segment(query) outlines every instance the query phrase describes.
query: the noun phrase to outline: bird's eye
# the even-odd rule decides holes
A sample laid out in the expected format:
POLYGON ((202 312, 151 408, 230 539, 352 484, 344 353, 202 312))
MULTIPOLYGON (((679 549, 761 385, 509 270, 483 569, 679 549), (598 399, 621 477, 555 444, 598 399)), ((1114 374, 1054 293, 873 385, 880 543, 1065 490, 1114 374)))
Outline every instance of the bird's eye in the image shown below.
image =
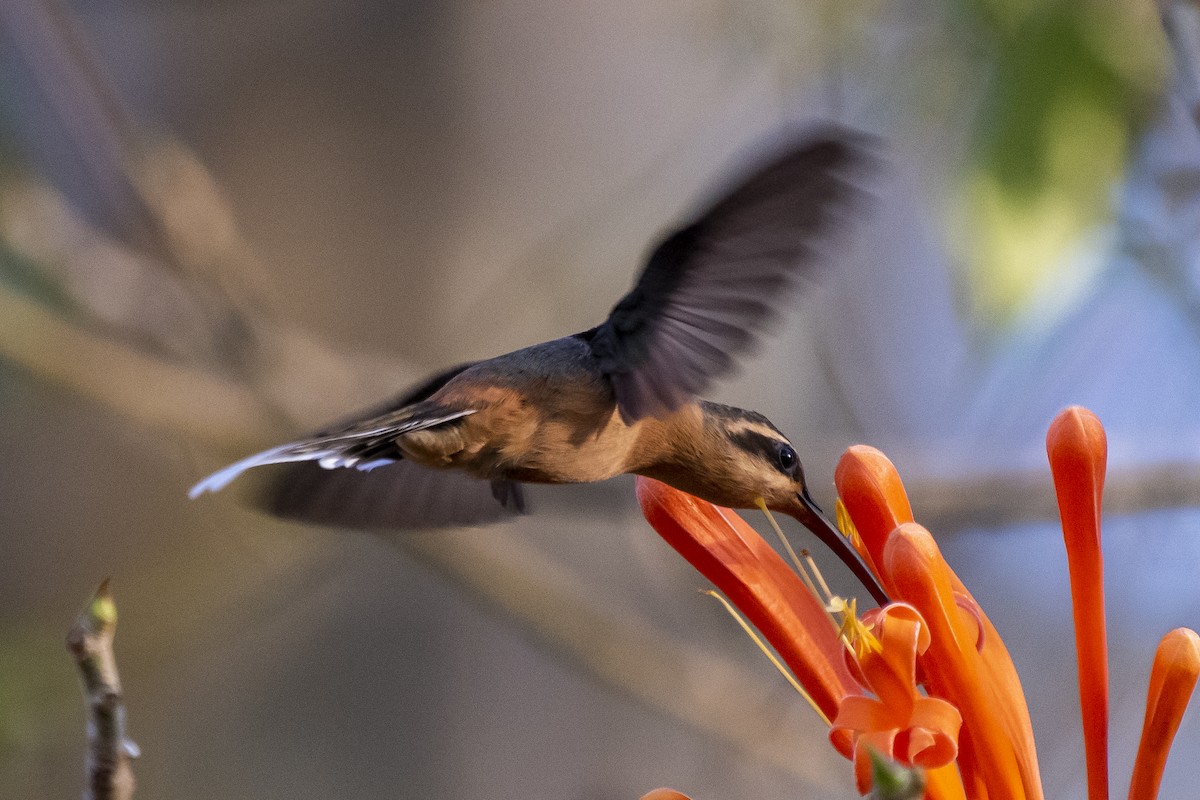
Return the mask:
POLYGON ((792 446, 786 443, 780 443, 777 448, 777 464, 781 471, 790 476, 794 476, 799 466, 799 461, 797 453, 792 446))

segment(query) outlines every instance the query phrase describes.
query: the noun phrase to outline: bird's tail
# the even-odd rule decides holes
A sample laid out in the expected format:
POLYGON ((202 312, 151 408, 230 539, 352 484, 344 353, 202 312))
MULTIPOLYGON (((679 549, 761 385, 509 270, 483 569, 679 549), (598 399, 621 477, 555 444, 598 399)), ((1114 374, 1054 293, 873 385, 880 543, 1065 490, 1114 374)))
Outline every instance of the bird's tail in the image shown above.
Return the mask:
POLYGON ((394 412, 363 421, 336 432, 318 435, 288 443, 257 453, 218 470, 197 483, 189 491, 189 497, 193 499, 205 493, 220 491, 247 470, 266 465, 310 461, 314 461, 326 469, 354 467, 365 472, 403 457, 394 444, 397 436, 447 423, 475 413, 475 409, 455 410, 440 409, 441 413, 400 415, 394 412))

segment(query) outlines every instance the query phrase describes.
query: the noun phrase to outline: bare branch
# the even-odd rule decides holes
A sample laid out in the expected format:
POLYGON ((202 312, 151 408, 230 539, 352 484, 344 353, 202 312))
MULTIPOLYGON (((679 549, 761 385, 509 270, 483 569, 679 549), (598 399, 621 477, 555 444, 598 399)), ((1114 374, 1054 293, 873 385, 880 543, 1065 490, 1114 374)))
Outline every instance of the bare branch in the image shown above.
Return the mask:
POLYGON ((67 646, 78 666, 88 713, 88 746, 85 762, 86 785, 82 796, 84 800, 127 800, 132 797, 135 785, 131 762, 138 754, 137 746, 125 736, 125 707, 113 647, 117 616, 116 607, 105 580, 86 607, 80 612, 67 636, 67 646))

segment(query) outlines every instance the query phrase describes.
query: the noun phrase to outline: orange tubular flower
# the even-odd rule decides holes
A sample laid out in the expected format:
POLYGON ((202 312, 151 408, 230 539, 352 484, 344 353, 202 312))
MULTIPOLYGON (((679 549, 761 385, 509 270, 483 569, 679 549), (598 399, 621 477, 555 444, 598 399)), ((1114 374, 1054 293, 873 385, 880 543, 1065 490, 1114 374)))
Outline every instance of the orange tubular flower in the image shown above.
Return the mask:
POLYGON ((957 754, 957 740, 961 717, 957 709, 947 701, 920 695, 916 680, 916 658, 931 644, 928 629, 916 609, 904 603, 893 603, 870 614, 871 621, 863 620, 875 641, 860 647, 857 656, 846 650, 847 665, 877 697, 847 697, 841 706, 830 733, 831 741, 844 754, 853 753, 857 789, 864 795, 871 787, 871 749, 891 759, 927 769, 941 767, 952 762, 957 754))
POLYGON ((1108 677, 1103 582, 1103 564, 1100 542, 1101 499, 1105 475, 1107 450, 1106 437, 1099 419, 1087 409, 1071 407, 1058 414, 1047 434, 1046 445, 1058 501, 1067 553, 1075 629, 1080 696, 1085 748, 1089 800, 1108 800, 1108 677))
POLYGON ((652 791, 642 796, 641 800, 689 800, 688 796, 668 788, 661 788, 652 791))
POLYGON ((894 467, 881 451, 866 445, 854 445, 844 453, 835 470, 835 485, 848 513, 860 536, 866 551, 864 558, 884 583, 885 590, 892 591, 878 567, 882 562, 884 546, 890 533, 903 523, 914 522, 914 517, 906 492, 894 467))
POLYGON ((842 662, 842 645, 822 603, 809 592, 799 577, 747 522, 731 510, 719 508, 652 479, 641 477, 637 478, 637 495, 646 519, 665 540, 726 595, 773 646, 826 718, 833 719, 844 696, 863 693, 842 662))
MULTIPOLYGON (((890 536, 904 524, 913 522, 913 514, 904 486, 892 462, 879 449, 857 444, 844 453, 835 470, 835 485, 885 588, 899 600, 912 600, 893 584, 893 575, 884 566, 884 552, 890 536)), ((950 582, 951 596, 957 605, 969 608, 980 641, 979 658, 985 676, 984 689, 990 696, 988 705, 994 709, 1004 737, 1011 743, 1025 797, 1040 800, 1043 796, 1031 722, 1016 668, 997 630, 958 577, 937 553, 938 569, 944 569, 950 582)), ((969 784, 977 778, 976 740, 966 734, 960 744, 963 780, 969 784)), ((927 664, 928 656, 920 661, 931 681, 930 691, 944 696, 947 688, 938 682, 941 672, 927 664)), ((980 788, 971 796, 980 796, 980 788)))
MULTIPOLYGON (((1029 715, 1015 667, 995 627, 945 561, 931 534, 916 523, 902 483, 892 463, 876 449, 857 445, 843 454, 834 478, 848 522, 859 534, 863 559, 895 602, 855 618, 854 603, 834 598, 829 607, 844 610, 844 650, 822 604, 793 570, 738 516, 648 479, 638 478, 638 494, 645 515, 658 532, 729 597, 778 652, 831 724, 830 739, 836 750, 853 759, 857 789, 870 791, 872 752, 925 772, 925 800, 1040 800, 1043 796, 1029 715)), ((1089 800, 1107 800, 1107 654, 1104 623, 1100 514, 1106 455, 1104 430, 1092 412, 1076 407, 1062 412, 1050 427, 1046 445, 1059 503, 1070 571, 1084 726, 1089 800)), ((1167 752, 1200 675, 1200 635, 1180 628, 1162 639, 1151 674, 1145 722, 1129 790, 1129 800, 1156 800, 1167 752)), ((671 790, 657 790, 642 800, 688 800, 671 790)))
MULTIPOLYGON (((847 650, 832 624, 827 610, 783 559, 735 512, 712 505, 655 480, 639 477, 636 490, 645 516, 660 535, 721 590, 774 647, 827 720, 838 719, 830 738, 844 755, 854 758, 859 786, 865 791, 870 788, 870 766, 866 747, 906 764, 927 768, 945 767, 953 762, 961 717, 956 709, 944 701, 920 695, 916 685, 916 652, 928 646, 929 636, 921 634, 920 617, 912 607, 894 604, 871 612, 872 627, 865 628, 871 643, 856 652, 847 650), (862 696, 867 688, 878 694, 878 700, 862 696)), ((935 800, 963 800, 960 780, 935 769, 926 796, 935 800)))
POLYGON ((1012 741, 1002 722, 1000 706, 1012 698, 997 696, 988 683, 982 655, 977 649, 979 630, 975 617, 961 611, 949 570, 930 534, 916 523, 904 523, 889 538, 884 553, 884 571, 899 598, 914 605, 928 621, 932 643, 921 663, 925 670, 930 691, 953 702, 962 712, 971 750, 969 765, 978 769, 978 776, 969 770, 963 777, 969 788, 977 783, 986 786, 989 798, 1025 798, 1021 772, 1012 741))
POLYGON ((1189 629, 1179 627, 1164 636, 1156 652, 1150 679, 1145 720, 1130 786, 1129 800, 1154 800, 1157 796, 1167 755, 1200 674, 1200 636, 1189 629))

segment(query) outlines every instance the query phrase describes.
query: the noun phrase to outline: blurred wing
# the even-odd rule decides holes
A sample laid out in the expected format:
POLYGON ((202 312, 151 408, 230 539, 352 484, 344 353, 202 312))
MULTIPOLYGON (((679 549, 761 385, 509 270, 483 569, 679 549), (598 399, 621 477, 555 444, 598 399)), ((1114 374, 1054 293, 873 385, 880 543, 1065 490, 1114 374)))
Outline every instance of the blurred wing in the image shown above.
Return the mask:
POLYGON ((846 215, 858 192, 851 181, 869 160, 866 136, 839 131, 803 141, 749 176, 690 224, 669 236, 652 254, 635 287, 614 308, 606 322, 588 334, 592 351, 613 383, 621 413, 626 420, 667 414, 705 391, 713 379, 731 372, 737 356, 746 352, 786 301, 802 273, 816 260, 818 246, 846 215))
POLYGON ((277 516, 320 524, 365 529, 421 529, 489 524, 511 518, 525 511, 521 485, 511 481, 491 482, 478 480, 456 470, 436 470, 402 460, 367 471, 348 469, 325 470, 315 463, 291 464, 269 479, 256 500, 263 509, 277 516))

